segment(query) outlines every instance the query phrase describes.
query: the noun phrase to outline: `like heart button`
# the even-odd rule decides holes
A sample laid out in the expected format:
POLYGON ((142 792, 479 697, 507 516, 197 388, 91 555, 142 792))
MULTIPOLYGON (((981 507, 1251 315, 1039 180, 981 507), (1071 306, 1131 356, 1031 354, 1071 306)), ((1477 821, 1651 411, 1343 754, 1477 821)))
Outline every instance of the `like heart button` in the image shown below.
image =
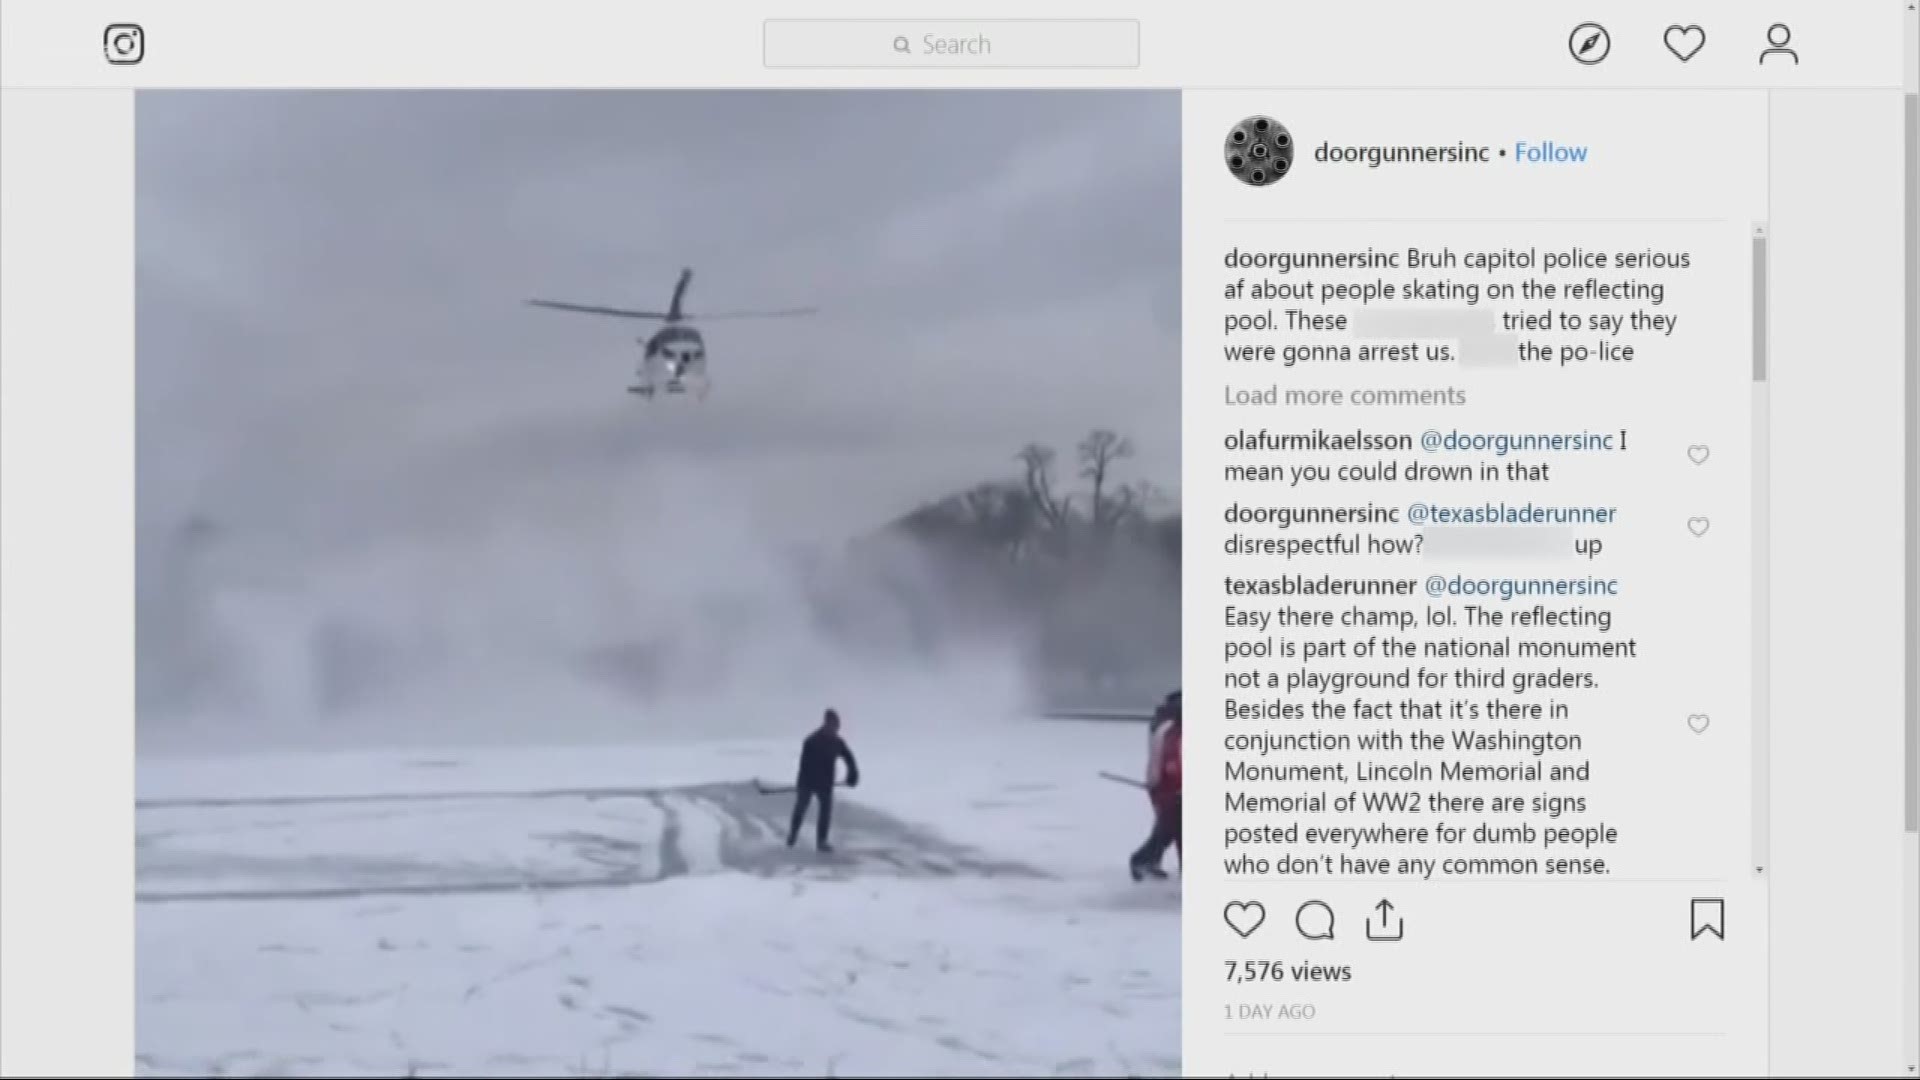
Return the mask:
POLYGON ((1243 938, 1248 937, 1263 924, 1266 914, 1263 903, 1257 901, 1233 901, 1226 904, 1224 912, 1225 920, 1230 927, 1243 938))
POLYGON ((1684 25, 1675 24, 1666 28, 1663 39, 1667 48, 1683 63, 1691 60, 1704 47, 1706 36, 1702 27, 1696 24, 1684 25))

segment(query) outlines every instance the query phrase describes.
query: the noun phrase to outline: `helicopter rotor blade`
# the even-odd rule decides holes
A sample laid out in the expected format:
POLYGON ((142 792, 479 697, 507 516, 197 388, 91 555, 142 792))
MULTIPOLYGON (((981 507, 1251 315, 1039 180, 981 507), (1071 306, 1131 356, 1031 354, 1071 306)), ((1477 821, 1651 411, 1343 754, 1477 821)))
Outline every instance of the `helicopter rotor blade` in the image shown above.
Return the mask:
POLYGON ((772 311, 738 311, 683 315, 684 319, 689 322, 699 322, 729 319, 797 317, 816 314, 818 309, 813 307, 772 311))
POLYGON ((663 320, 669 317, 666 313, 577 304, 550 300, 534 299, 526 301, 529 305, 574 312, 629 318, 663 320))

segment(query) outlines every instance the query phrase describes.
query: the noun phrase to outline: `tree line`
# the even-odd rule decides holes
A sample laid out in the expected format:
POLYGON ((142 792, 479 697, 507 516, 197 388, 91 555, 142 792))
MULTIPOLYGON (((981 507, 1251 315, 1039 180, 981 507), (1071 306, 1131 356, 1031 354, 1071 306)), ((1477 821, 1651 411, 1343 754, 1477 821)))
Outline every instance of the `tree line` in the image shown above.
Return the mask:
POLYGON ((884 531, 910 540, 952 584, 963 590, 976 615, 991 618, 1025 635, 1034 675, 1043 688, 1078 701, 1107 688, 1128 701, 1143 686, 1159 686, 1179 678, 1181 514, 1177 499, 1126 472, 1136 450, 1131 440, 1109 429, 1095 429, 1079 441, 1065 462, 1054 448, 1034 442, 1013 455, 1008 474, 929 502, 893 521, 884 531))

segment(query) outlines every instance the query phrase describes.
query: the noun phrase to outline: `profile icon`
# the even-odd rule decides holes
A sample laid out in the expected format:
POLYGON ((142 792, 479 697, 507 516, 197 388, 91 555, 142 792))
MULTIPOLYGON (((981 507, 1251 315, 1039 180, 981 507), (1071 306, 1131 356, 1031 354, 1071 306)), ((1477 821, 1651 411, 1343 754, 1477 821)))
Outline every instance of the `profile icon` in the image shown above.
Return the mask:
POLYGON ((1772 61, 1779 61, 1798 66, 1799 60, 1797 51, 1789 47, 1791 36, 1791 28, 1783 23, 1775 23, 1769 26, 1766 35, 1769 46, 1760 53, 1759 64, 1765 65, 1772 61))
POLYGON ((1294 141, 1285 126, 1268 116, 1254 116, 1239 122, 1229 131, 1225 146, 1225 160, 1230 173, 1245 183, 1254 186, 1267 186, 1288 174, 1294 158, 1294 141))

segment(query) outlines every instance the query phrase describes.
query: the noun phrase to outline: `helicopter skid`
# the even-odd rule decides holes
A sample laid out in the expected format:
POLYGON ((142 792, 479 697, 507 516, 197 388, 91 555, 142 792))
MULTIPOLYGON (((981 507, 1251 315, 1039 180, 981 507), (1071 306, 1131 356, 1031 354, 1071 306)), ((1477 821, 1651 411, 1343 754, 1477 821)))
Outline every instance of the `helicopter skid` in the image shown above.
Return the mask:
POLYGON ((690 395, 696 400, 704 400, 708 395, 711 385, 709 380, 702 379, 670 379, 660 383, 642 383, 627 387, 628 392, 650 400, 657 395, 690 395))

